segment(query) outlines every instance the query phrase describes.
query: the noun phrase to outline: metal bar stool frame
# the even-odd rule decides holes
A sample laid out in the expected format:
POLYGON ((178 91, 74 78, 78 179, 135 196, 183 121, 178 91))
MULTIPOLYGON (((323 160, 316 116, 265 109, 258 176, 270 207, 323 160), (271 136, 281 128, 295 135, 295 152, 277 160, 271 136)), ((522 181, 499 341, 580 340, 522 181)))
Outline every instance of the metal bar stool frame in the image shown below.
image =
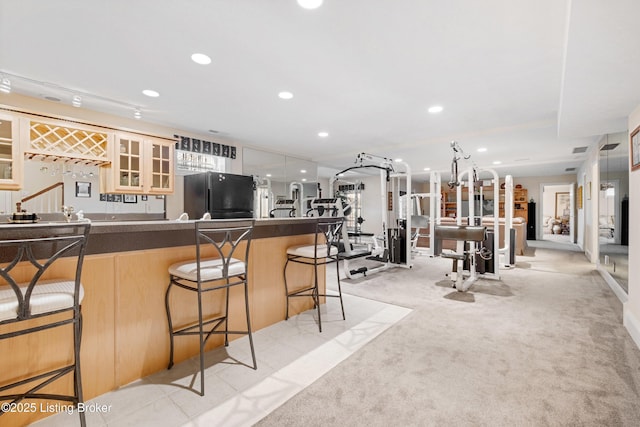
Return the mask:
POLYGON ((199 353, 201 388, 200 395, 204 396, 204 351, 206 343, 212 335, 224 335, 224 345, 229 346, 228 334, 241 334, 248 335, 253 363, 253 369, 257 369, 256 360, 251 328, 248 289, 249 252, 254 224, 253 220, 232 221, 206 220, 195 221, 196 259, 174 264, 169 268, 170 280, 165 295, 165 303, 170 339, 170 352, 168 370, 174 365, 174 336, 199 335, 199 353), (174 328, 170 307, 170 292, 173 286, 197 293, 197 324, 174 328), (247 331, 228 330, 229 288, 242 285, 244 290, 247 331), (203 318, 203 294, 224 289, 225 295, 225 313, 207 319, 203 318), (204 246, 213 246, 216 257, 204 259, 200 258, 204 246), (203 271, 213 268, 220 270, 220 275, 209 279, 203 276, 203 271), (246 242, 243 259, 233 258, 241 242, 246 242), (187 274, 183 267, 191 267, 191 272, 187 274), (212 325, 210 329, 205 330, 205 326, 212 325), (218 330, 222 325, 224 330, 218 330), (239 267, 238 262, 244 264, 239 267))
MULTIPOLYGON (((71 317, 53 322, 1 334, 1 340, 72 324, 74 341, 73 362, 68 365, 29 377, 0 387, 0 401, 11 401, 11 405, 26 399, 45 399, 71 402, 77 408, 83 401, 80 361, 80 352, 82 328, 81 300, 83 292, 81 282, 81 274, 90 227, 90 223, 74 223, 72 224, 36 224, 2 227, 0 242, 0 254, 3 260, 11 260, 0 268, 0 276, 9 286, 2 285, 4 290, 12 289, 17 301, 16 317, 0 321, 0 325, 17 324, 24 321, 70 312, 71 317), (70 307, 67 303, 52 304, 50 311, 43 308, 32 311, 32 298, 37 299, 43 286, 55 283, 65 283, 65 291, 72 282, 73 301, 70 307), (49 278, 41 280, 49 268, 61 257, 76 256, 74 278, 49 278), (73 373, 73 395, 68 395, 38 392, 43 388, 69 373, 73 373), (28 283, 21 283, 13 277, 14 268, 25 261, 35 268, 35 273, 28 283), (8 391, 34 382, 37 383, 24 392, 3 394, 8 391)), ((85 427, 86 421, 84 411, 78 411, 81 425, 85 427)), ((0 416, 6 413, 0 408, 0 416)))
POLYGON ((322 324, 320 306, 320 297, 332 297, 339 298, 341 306, 342 318, 346 320, 341 290, 339 263, 339 248, 345 219, 341 217, 318 217, 316 221, 316 232, 313 246, 307 245, 295 246, 287 250, 287 258, 284 269, 284 279, 286 298, 286 309, 285 320, 289 319, 289 299, 297 297, 311 297, 317 311, 319 332, 322 332, 322 324), (313 266, 313 283, 308 286, 290 291, 287 279, 287 268, 291 262, 313 266), (323 293, 319 293, 318 274, 318 266, 336 263, 336 272, 338 288, 338 295, 323 293))

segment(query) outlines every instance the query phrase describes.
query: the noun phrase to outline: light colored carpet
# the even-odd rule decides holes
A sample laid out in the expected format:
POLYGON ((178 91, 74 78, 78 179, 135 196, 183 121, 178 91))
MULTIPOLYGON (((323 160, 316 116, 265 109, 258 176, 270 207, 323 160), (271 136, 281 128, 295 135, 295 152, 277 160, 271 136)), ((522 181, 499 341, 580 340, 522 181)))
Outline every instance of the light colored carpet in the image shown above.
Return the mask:
POLYGON ((418 257, 412 270, 397 268, 362 279, 343 281, 343 292, 413 308, 412 313, 261 421, 258 426, 318 426, 322 425, 379 426, 640 426, 640 353, 622 325, 620 302, 581 253, 535 247, 535 256, 518 258, 517 268, 502 272, 500 281, 480 280, 465 294, 455 292, 444 276, 450 265, 449 260, 418 257))

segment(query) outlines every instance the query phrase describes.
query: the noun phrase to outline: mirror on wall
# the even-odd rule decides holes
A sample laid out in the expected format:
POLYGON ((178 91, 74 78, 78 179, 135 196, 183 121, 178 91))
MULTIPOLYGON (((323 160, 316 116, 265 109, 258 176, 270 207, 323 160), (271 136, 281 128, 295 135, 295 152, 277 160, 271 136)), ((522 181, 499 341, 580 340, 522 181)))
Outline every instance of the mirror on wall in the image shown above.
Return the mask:
POLYGON ((318 195, 317 164, 311 161, 250 148, 243 148, 243 175, 253 175, 256 183, 256 190, 254 204, 254 209, 257 218, 266 218, 276 216, 304 216, 307 210, 306 205, 309 199, 318 195), (287 199, 294 202, 290 204, 282 205, 287 207, 282 209, 283 214, 274 212, 278 201, 286 201, 287 199))
POLYGON ((628 292, 628 229, 629 183, 629 165, 627 132, 606 135, 600 148, 599 154, 600 184, 598 194, 598 226, 599 260, 600 266, 609 273, 625 292, 628 292))
POLYGON ((104 219, 121 219, 121 214, 127 215, 131 214, 148 216, 152 216, 156 219, 164 217, 165 207, 164 198, 153 196, 112 194, 108 195, 100 192, 100 172, 98 166, 85 165, 80 163, 25 160, 24 165, 24 185, 21 190, 11 191, 0 191, 0 214, 9 214, 15 211, 17 202, 22 202, 21 208, 37 215, 62 213, 62 205, 72 206, 75 213, 82 210, 84 214, 93 214, 104 215, 104 219))

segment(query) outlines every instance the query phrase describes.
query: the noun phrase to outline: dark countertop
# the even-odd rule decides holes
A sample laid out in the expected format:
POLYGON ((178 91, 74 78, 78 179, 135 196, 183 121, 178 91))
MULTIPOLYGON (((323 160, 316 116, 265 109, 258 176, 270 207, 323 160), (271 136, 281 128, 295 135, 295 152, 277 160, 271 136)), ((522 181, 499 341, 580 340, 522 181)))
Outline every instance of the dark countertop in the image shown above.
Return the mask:
MULTIPOLYGON (((134 221, 93 221, 90 232, 86 254, 95 254, 121 252, 168 247, 186 246, 195 244, 194 225, 196 221, 156 220, 148 220, 134 221)), ((315 224, 316 218, 270 218, 256 220, 252 239, 258 239, 315 233, 315 224)), ((223 224, 233 222, 233 220, 214 220, 223 224)), ((16 226, 16 224, 0 225, 0 231, 7 226, 16 226)), ((49 222, 43 221, 35 225, 45 225, 49 222)), ((35 224, 27 224, 23 226, 32 226, 35 224)))
MULTIPOLYGON (((107 253, 149 249, 156 248, 193 245, 195 241, 194 230, 195 221, 158 220, 160 221, 128 221, 106 222, 93 222, 87 249, 87 254, 107 253)), ((312 218, 256 219, 252 238, 257 239, 315 233, 315 223, 316 219, 312 218)), ((224 223, 228 223, 234 220, 215 220, 224 223)))

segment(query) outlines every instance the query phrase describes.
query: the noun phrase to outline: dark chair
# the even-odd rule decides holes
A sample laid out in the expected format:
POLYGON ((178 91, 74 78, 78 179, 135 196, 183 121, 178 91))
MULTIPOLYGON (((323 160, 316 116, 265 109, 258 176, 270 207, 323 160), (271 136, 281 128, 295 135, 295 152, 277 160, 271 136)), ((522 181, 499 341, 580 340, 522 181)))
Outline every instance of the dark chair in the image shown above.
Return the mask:
MULTIPOLYGON (((83 400, 80 364, 80 350, 82 326, 81 305, 84 293, 80 280, 86 245, 91 223, 73 223, 69 224, 39 224, 4 226, 0 228, 0 325, 16 325, 19 329, 0 334, 1 340, 71 324, 73 325, 73 361, 68 365, 18 380, 0 387, 0 402, 17 403, 25 399, 46 399, 70 402, 77 407, 83 400), (40 392, 43 388, 68 374, 73 374, 73 392, 65 395, 40 392), (69 274, 63 277, 54 276, 52 267, 63 257, 72 257, 74 267, 65 269, 69 274), (26 322, 33 319, 38 319, 37 326, 26 322), (26 267, 30 277, 24 277, 26 267)), ((79 410, 80 424, 86 426, 85 413, 79 410)), ((1 408, 0 416, 6 412, 1 408)))
POLYGON ((343 321, 345 316, 341 291, 339 267, 339 248, 344 218, 340 217, 319 217, 316 221, 315 241, 313 245, 301 245, 287 248, 287 259, 284 270, 284 279, 286 295, 286 319, 289 319, 289 299, 295 297, 311 297, 317 310, 319 331, 322 332, 322 327, 320 307, 320 297, 336 297, 340 299, 343 321), (296 289, 290 290, 287 279, 287 268, 291 262, 313 266, 313 276, 312 283, 296 289), (338 295, 320 293, 318 282, 318 266, 335 263, 338 283, 338 295))
POLYGON ((174 336, 199 335, 199 347, 201 386, 200 394, 204 396, 204 353, 205 345, 210 336, 224 334, 224 345, 228 346, 228 334, 248 334, 253 362, 253 369, 257 369, 250 322, 247 275, 249 262, 249 252, 254 222, 253 220, 229 221, 212 220, 208 221, 195 221, 196 259, 177 263, 169 267, 170 280, 165 297, 165 301, 170 337, 170 351, 169 370, 174 365, 174 336), (174 328, 170 308, 170 292, 174 286, 180 289, 192 292, 198 296, 195 311, 197 316, 195 324, 174 328), (229 287, 243 286, 247 329, 240 331, 228 330, 229 287), (225 303, 224 312, 209 318, 203 317, 203 294, 217 291, 224 292, 225 303), (202 252, 213 247, 214 256, 210 258, 202 258, 202 252))

